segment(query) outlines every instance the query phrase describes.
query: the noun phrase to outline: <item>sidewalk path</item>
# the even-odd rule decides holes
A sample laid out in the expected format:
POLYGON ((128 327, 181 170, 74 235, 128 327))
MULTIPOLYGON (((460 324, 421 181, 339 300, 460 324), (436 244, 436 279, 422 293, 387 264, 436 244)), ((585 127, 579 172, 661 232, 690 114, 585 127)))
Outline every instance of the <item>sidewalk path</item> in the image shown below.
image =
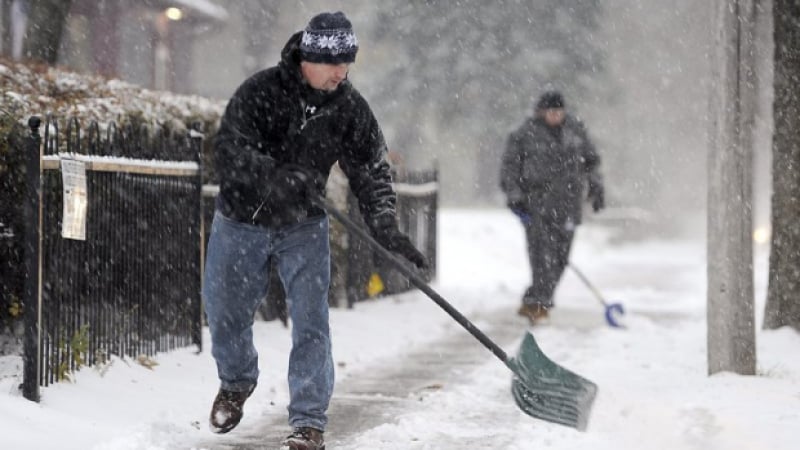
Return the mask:
MULTIPOLYGON (((346 445, 349 441, 368 430, 392 421, 403 412, 425 407, 421 401, 424 396, 445 387, 470 383, 469 373, 493 359, 502 368, 502 363, 474 337, 454 322, 453 330, 445 337, 432 343, 425 348, 413 349, 410 353, 400 355, 361 372, 352 374, 337 383, 329 411, 330 422, 326 434, 327 448, 336 449, 346 445)), ((268 416, 257 434, 237 435, 236 429, 229 434, 230 441, 201 444, 199 448, 235 450, 245 450, 278 449, 280 442, 289 431, 284 410, 280 409, 273 417, 268 416)), ((514 315, 514 311, 503 309, 484 314, 477 318, 479 328, 511 355, 516 350, 509 347, 519 340, 527 327, 527 321, 514 315)), ((514 404, 510 394, 507 401, 514 404)), ((510 371, 508 377, 510 389, 510 371)))

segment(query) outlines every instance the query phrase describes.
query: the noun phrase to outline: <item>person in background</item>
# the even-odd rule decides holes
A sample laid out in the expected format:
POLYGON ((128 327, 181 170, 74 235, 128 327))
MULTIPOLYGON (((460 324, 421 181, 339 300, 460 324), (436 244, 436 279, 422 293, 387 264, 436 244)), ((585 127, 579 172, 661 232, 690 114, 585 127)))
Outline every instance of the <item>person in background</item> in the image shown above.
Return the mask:
POLYGON ((334 377, 329 326, 328 293, 330 278, 329 222, 325 211, 311 201, 322 196, 332 166, 337 162, 347 177, 373 238, 389 250, 401 255, 423 271, 428 267, 426 259, 398 229, 395 207, 396 203, 382 131, 367 102, 346 78, 359 46, 350 21, 342 12, 315 15, 304 29, 293 34, 284 47, 279 64, 251 76, 236 91, 227 105, 214 145, 214 162, 221 184, 208 245, 203 294, 220 387, 211 407, 210 426, 215 433, 227 433, 242 420, 243 406, 256 387, 259 371, 252 330, 255 311, 268 289, 268 264, 274 260, 285 291, 292 328, 292 343, 288 371, 289 394, 288 419, 293 431, 281 444, 287 449, 322 449, 334 377))
POLYGON ((554 307, 553 294, 561 277, 569 262, 569 255, 576 227, 581 223, 583 193, 588 191, 588 198, 594 211, 598 213, 604 206, 604 190, 600 168, 600 158, 582 123, 573 116, 565 112, 564 98, 559 91, 549 91, 542 94, 535 106, 533 116, 526 119, 520 127, 509 136, 501 165, 500 183, 510 209, 520 220, 525 231, 533 283, 525 291, 518 313, 536 324, 548 317, 548 310, 554 307))

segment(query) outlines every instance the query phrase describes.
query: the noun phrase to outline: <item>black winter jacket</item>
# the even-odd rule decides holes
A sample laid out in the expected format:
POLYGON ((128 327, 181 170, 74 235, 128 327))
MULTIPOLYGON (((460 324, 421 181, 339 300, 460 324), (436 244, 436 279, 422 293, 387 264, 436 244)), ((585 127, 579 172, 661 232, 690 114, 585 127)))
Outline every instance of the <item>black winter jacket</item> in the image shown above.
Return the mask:
POLYGON ((502 161, 500 178, 502 191, 506 194, 508 204, 520 206, 529 214, 543 220, 564 224, 569 221, 576 225, 581 222, 581 203, 587 178, 592 176, 597 183, 600 179, 599 169, 600 159, 582 123, 568 114, 560 128, 549 128, 542 118, 529 118, 509 137, 502 161))
POLYGON ((348 81, 342 82, 336 90, 329 93, 313 89, 302 78, 299 65, 299 44, 302 32, 298 32, 291 37, 283 49, 281 62, 252 76, 241 85, 229 101, 214 142, 214 163, 220 179, 220 193, 217 199, 217 206, 221 213, 234 220, 270 227, 277 227, 299 222, 307 217, 323 215, 323 211, 311 205, 309 199, 286 187, 285 168, 297 165, 312 175, 316 193, 324 195, 324 187, 333 164, 338 161, 347 177, 367 222, 373 228, 376 222, 396 222, 395 213, 396 196, 391 185, 390 168, 385 159, 386 147, 381 130, 367 102, 348 81))

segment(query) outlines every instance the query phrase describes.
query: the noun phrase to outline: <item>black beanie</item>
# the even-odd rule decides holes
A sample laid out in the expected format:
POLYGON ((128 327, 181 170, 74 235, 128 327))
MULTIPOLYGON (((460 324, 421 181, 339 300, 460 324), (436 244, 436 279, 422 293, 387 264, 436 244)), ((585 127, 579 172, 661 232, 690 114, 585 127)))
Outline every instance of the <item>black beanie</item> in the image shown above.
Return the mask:
POLYGON ((311 19, 304 31, 300 45, 301 59, 309 62, 330 64, 354 63, 358 47, 358 41, 353 31, 351 23, 342 12, 326 13, 319 13, 311 19))
POLYGON ((537 103, 536 108, 537 110, 541 110, 553 108, 564 108, 564 101, 563 97, 561 93, 557 91, 548 91, 542 94, 537 103))

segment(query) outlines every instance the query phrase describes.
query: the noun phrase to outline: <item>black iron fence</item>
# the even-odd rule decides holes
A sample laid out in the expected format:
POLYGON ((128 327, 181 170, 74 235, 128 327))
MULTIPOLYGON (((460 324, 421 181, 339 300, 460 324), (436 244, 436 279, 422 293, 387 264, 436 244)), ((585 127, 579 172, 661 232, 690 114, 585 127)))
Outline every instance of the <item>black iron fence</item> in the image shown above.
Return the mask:
MULTIPOLYGON (((437 220, 439 187, 438 180, 438 168, 429 170, 397 172, 394 177, 394 187, 397 194, 397 216, 400 229, 408 235, 411 241, 429 260, 430 270, 424 275, 427 280, 434 278, 437 270, 437 220)), ((382 295, 388 295, 409 290, 413 288, 407 278, 395 269, 390 262, 383 259, 365 242, 352 233, 348 233, 346 239, 347 243, 346 284, 348 307, 356 302, 382 295)), ((352 220, 364 226, 355 197, 351 194, 348 199, 348 214, 352 220)))
POLYGON ((151 135, 147 127, 128 126, 119 130, 113 122, 106 128, 104 140, 97 123, 92 123, 83 137, 77 120, 68 121, 65 143, 60 142, 57 120, 47 119, 43 142, 39 133, 40 119, 32 117, 27 145, 27 178, 25 258, 26 262, 24 368, 23 395, 31 400, 39 399, 39 387, 67 378, 74 369, 103 362, 110 355, 137 357, 193 344, 201 348, 202 311, 200 295, 203 254, 201 134, 197 132, 174 134, 160 130, 151 135))

